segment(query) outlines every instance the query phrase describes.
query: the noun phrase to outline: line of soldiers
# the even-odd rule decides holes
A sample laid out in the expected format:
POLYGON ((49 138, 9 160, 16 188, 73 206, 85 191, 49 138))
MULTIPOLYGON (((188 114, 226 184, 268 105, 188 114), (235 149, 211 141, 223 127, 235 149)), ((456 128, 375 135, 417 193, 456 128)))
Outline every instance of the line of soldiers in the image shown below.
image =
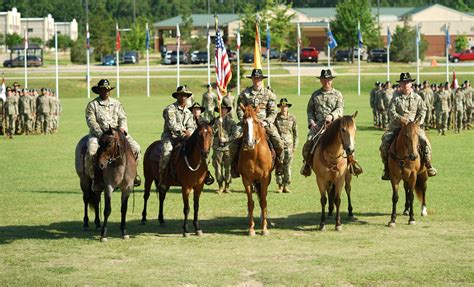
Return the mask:
MULTIPOLYGON (((437 129, 439 134, 445 135, 446 130, 453 130, 459 132, 466 129, 470 130, 472 126, 473 100, 474 91, 470 83, 467 79, 459 88, 451 89, 449 82, 441 83, 439 85, 433 84, 430 85, 428 81, 424 81, 421 85, 413 84, 413 91, 422 97, 426 110, 425 120, 422 126, 427 130, 431 128, 437 129)), ((395 92, 399 91, 399 85, 393 85, 388 81, 383 84, 377 81, 374 88, 371 90, 369 100, 373 115, 374 127, 385 130, 390 120, 390 116, 388 112, 388 108, 395 92)))
POLYGON ((7 87, 5 93, 6 98, 0 97, 0 134, 4 134, 9 138, 13 138, 13 135, 16 135, 25 134, 23 135, 57 133, 59 126, 59 119, 62 109, 60 101, 51 89, 47 88, 42 88, 39 94, 37 89, 31 89, 21 88, 19 84, 15 82, 12 87, 7 87))

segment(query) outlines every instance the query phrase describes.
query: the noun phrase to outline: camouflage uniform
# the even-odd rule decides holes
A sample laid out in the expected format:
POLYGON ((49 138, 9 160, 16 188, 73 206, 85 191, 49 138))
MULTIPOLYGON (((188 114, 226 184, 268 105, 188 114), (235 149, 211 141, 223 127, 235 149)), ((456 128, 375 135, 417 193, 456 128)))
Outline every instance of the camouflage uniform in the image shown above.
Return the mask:
POLYGON ((97 96, 95 99, 88 103, 85 112, 86 121, 89 128, 89 138, 87 146, 88 148, 88 158, 86 161, 87 167, 90 172, 91 177, 93 177, 94 171, 93 173, 92 159, 95 155, 99 147, 98 140, 103 134, 103 133, 111 128, 122 128, 126 133, 126 138, 138 162, 140 158, 140 147, 136 141, 131 136, 128 132, 127 117, 122 105, 118 100, 111 98, 104 100, 97 96))
POLYGON ((51 98, 52 104, 51 115, 50 126, 51 132, 57 132, 57 131, 59 127, 59 117, 61 113, 62 109, 60 101, 58 97, 51 93, 51 98))
POLYGON ((471 127, 471 122, 473 110, 473 99, 472 99, 474 94, 473 91, 473 90, 466 82, 466 86, 464 94, 465 98, 465 105, 466 103, 465 109, 466 113, 465 118, 465 125, 467 129, 470 129, 471 127))
POLYGON ((229 113, 230 116, 233 117, 233 113, 236 109, 236 104, 234 95, 233 97, 229 91, 224 97, 223 96, 222 102, 226 101, 226 102, 231 104, 232 109, 229 113))
POLYGON ((217 105, 217 95, 211 91, 212 92, 207 92, 202 95, 202 101, 201 105, 204 109, 205 107, 205 111, 202 115, 206 120, 207 122, 211 122, 214 118, 214 110, 217 105))
POLYGON ((436 93, 435 97, 434 106, 436 111, 437 125, 438 132, 443 134, 444 135, 447 129, 448 121, 448 113, 450 112, 451 106, 450 92, 447 90, 441 89, 436 93))
POLYGON ((4 104, 4 111, 5 111, 4 115, 6 118, 6 125, 5 129, 7 134, 11 137, 15 132, 16 126, 16 121, 19 114, 19 97, 16 96, 15 93, 10 93, 10 94, 7 98, 4 104))
POLYGON ((4 123, 5 122, 4 113, 4 103, 5 101, 3 97, 0 97, 0 134, 4 134, 5 133, 5 129, 6 127, 4 123))
POLYGON ((275 124, 281 137, 284 147, 283 165, 282 169, 283 173, 280 175, 276 174, 276 181, 279 186, 283 188, 284 191, 289 191, 289 187, 291 183, 291 166, 293 158, 293 155, 298 143, 298 130, 295 116, 289 113, 285 116, 281 112, 276 115, 275 124))
POLYGON ((424 95, 424 100, 427 110, 425 118, 424 126, 426 130, 429 127, 432 120, 432 113, 434 101, 434 94, 432 90, 429 86, 427 86, 423 89, 424 95))
POLYGON ((390 119, 388 111, 389 106, 393 96, 394 91, 390 86, 389 88, 385 88, 381 94, 381 98, 383 108, 380 112, 381 116, 382 127, 385 129, 390 121, 390 119))
POLYGON ((23 133, 28 134, 28 127, 29 123, 31 120, 31 100, 26 89, 23 89, 22 93, 20 94, 19 101, 19 114, 20 128, 19 126, 20 133, 23 133))
POLYGON ((464 91, 462 88, 458 88, 455 92, 453 98, 453 106, 455 117, 455 130, 459 133, 462 127, 464 109, 465 105, 465 100, 464 91))
POLYGON ((163 111, 164 125, 163 132, 161 136, 163 147, 159 165, 160 169, 160 174, 163 175, 171 157, 173 146, 177 144, 180 141, 185 139, 186 131, 192 134, 196 128, 196 123, 192 113, 188 108, 179 106, 178 102, 168 105, 163 111))
POLYGON ((373 122, 374 126, 377 126, 377 117, 376 98, 376 93, 377 93, 379 89, 378 87, 379 83, 377 81, 376 83, 376 87, 373 88, 370 92, 369 103, 372 110, 373 118, 373 122))
POLYGON ((50 116, 52 108, 53 103, 50 97, 43 92, 36 100, 36 132, 45 134, 49 133, 50 120, 50 116))
MULTIPOLYGON (((215 177, 219 186, 218 192, 230 192, 229 187, 232 178, 230 171, 231 165, 230 146, 233 141, 241 135, 241 128, 236 124, 232 118, 230 111, 222 117, 222 125, 220 125, 221 117, 217 117, 212 127, 214 132, 213 145, 213 150, 212 163, 215 170, 215 177)), ((224 105, 224 99, 222 107, 231 107, 231 103, 224 105)))

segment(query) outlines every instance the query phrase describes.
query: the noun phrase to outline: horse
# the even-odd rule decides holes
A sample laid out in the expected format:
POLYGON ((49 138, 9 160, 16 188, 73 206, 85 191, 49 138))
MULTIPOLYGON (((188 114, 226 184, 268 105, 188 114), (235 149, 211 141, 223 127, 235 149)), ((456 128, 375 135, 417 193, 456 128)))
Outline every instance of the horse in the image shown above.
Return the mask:
MULTIPOLYGON (((104 191, 105 202, 104 211, 104 219, 101 231, 100 242, 107 242, 107 227, 108 219, 111 213, 111 196, 115 188, 120 188, 122 194, 121 205, 121 222, 120 227, 123 239, 129 239, 126 229, 126 216, 129 196, 133 189, 134 178, 136 177, 136 170, 137 164, 136 159, 126 138, 126 134, 119 129, 110 128, 103 134, 99 140, 99 146, 96 157, 96 163, 103 173, 103 190, 98 193, 93 193, 91 187, 91 178, 85 175, 81 176, 81 186, 85 191, 84 199, 87 194, 90 201, 92 193, 93 204, 96 214, 96 227, 100 228, 100 222, 98 218, 98 203, 100 200, 100 193, 104 191)), ((80 157, 83 166, 83 160, 87 147, 87 136, 80 141, 76 150, 76 171, 78 164, 77 150, 80 150, 80 157)), ((81 169, 81 175, 85 172, 81 169)), ((86 225, 86 219, 84 219, 84 225, 86 225)))
POLYGON ((416 223, 414 217, 413 207, 414 191, 418 198, 422 203, 422 209, 421 216, 427 216, 426 201, 426 193, 428 176, 426 167, 421 159, 418 151, 419 145, 419 118, 415 121, 403 122, 400 130, 395 140, 391 143, 388 155, 388 165, 390 178, 392 189, 392 208, 391 219, 387 226, 392 227, 396 226, 396 207, 398 200, 398 190, 400 181, 403 180, 406 198, 404 214, 408 213, 410 226, 416 223))
POLYGON ((268 143, 265 129, 260 121, 257 117, 258 107, 255 111, 251 105, 244 106, 242 105, 239 107, 244 111, 243 122, 243 129, 242 144, 240 148, 238 160, 237 169, 242 177, 242 181, 247 195, 248 215, 248 236, 255 236, 255 225, 253 217, 254 203, 252 196, 253 190, 258 195, 261 211, 261 215, 262 235, 268 235, 267 222, 267 192, 271 179, 271 175, 273 168, 271 151, 268 143))
POLYGON ((349 170, 348 159, 351 159, 355 150, 355 136, 356 128, 355 119, 357 115, 357 111, 352 115, 346 115, 333 121, 322 135, 313 155, 312 162, 312 169, 316 175, 316 180, 321 196, 320 200, 322 208, 319 230, 325 230, 325 207, 329 195, 330 200, 329 205, 329 212, 331 215, 334 202, 336 209, 336 222, 335 227, 337 231, 341 231, 342 227, 340 217, 340 207, 342 186, 346 183, 346 191, 348 195, 349 203, 349 216, 353 218, 351 201, 350 200, 350 181, 351 177, 349 170))
POLYGON ((76 146, 75 153, 75 166, 76 172, 79 177, 80 181, 80 186, 83 193, 84 212, 83 223, 83 228, 86 232, 89 228, 88 206, 89 208, 94 209, 95 215, 94 222, 97 230, 101 228, 99 213, 100 193, 95 193, 92 189, 92 180, 88 174, 85 169, 85 158, 87 151, 87 145, 88 137, 87 135, 80 139, 80 140, 76 146))
POLYGON ((147 209, 147 202, 150 195, 150 188, 154 181, 159 193, 159 212, 158 219, 161 225, 165 224, 163 213, 163 207, 167 192, 170 186, 181 186, 182 191, 184 220, 183 229, 183 237, 189 236, 188 224, 187 223, 190 209, 189 202, 189 196, 192 190, 194 190, 194 215, 193 224, 195 229, 195 233, 198 237, 203 234, 198 221, 199 203, 200 195, 203 189, 205 178, 208 172, 207 163, 207 159, 212 146, 213 132, 210 123, 202 122, 189 138, 180 146, 174 148, 170 163, 170 168, 177 172, 175 176, 169 172, 165 175, 163 183, 166 187, 165 189, 159 188, 158 183, 160 182, 159 163, 159 159, 157 156, 160 154, 162 142, 158 141, 153 142, 147 149, 144 156, 144 175, 145 179, 144 192, 144 208, 142 214, 142 223, 146 223, 147 209))

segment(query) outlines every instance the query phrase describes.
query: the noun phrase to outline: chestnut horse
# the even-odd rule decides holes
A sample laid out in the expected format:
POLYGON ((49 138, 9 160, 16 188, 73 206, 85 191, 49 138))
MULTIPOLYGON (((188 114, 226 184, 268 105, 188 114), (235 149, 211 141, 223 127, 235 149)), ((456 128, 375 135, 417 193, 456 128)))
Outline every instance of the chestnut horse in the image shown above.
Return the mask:
MULTIPOLYGON (((313 155, 312 168, 316 175, 316 180, 321 196, 320 202, 322 207, 321 218, 319 229, 324 231, 326 218, 325 211, 328 195, 330 199, 330 214, 332 211, 332 202, 333 200, 336 208, 336 230, 340 231, 342 228, 340 217, 340 207, 342 187, 346 181, 346 192, 350 195, 350 179, 347 157, 351 157, 355 150, 355 133, 356 129, 355 118, 357 115, 357 110, 354 115, 350 116, 346 115, 333 121, 322 135, 313 155)), ((349 215, 352 216, 352 207, 350 203, 350 197, 349 195, 349 215)))
POLYGON ((203 122, 199 126, 187 140, 179 147, 175 147, 170 162, 171 167, 176 173, 176 179, 172 174, 167 174, 164 181, 165 189, 158 188, 158 183, 160 182, 159 165, 159 158, 152 158, 153 153, 160 155, 161 141, 154 141, 147 149, 144 156, 144 175, 145 179, 144 198, 144 208, 142 214, 142 223, 146 223, 147 207, 147 201, 149 197, 152 183, 155 182, 159 193, 159 213, 158 218, 161 225, 165 224, 163 213, 163 206, 166 194, 170 186, 182 186, 183 210, 184 215, 183 236, 189 236, 188 226, 187 222, 190 209, 189 204, 189 195, 194 189, 194 216, 193 223, 196 235, 201 236, 203 234, 198 222, 199 203, 200 195, 203 189, 205 177, 208 171, 207 164, 207 158, 212 146, 213 132, 210 124, 203 122))
POLYGON ((415 224, 413 208, 414 192, 416 192, 417 196, 422 202, 422 216, 427 215, 425 197, 426 193, 428 176, 426 167, 420 158, 418 150, 419 146, 419 119, 414 122, 403 123, 396 139, 391 144, 389 152, 388 165, 391 184, 393 193, 392 198, 392 210, 391 219, 387 226, 394 227, 396 219, 396 207, 398 200, 398 190, 400 181, 403 180, 406 197, 405 209, 404 214, 408 211, 409 219, 409 224, 415 224))
POLYGON ((242 177, 242 181, 247 195, 248 203, 248 233, 251 237, 255 235, 255 225, 253 217, 254 203, 252 196, 254 190, 257 194, 259 199, 261 210, 262 235, 268 235, 267 222, 267 190, 271 180, 272 167, 272 158, 270 148, 268 143, 265 129, 257 117, 256 112, 249 104, 245 108, 242 104, 240 107, 244 110, 243 123, 243 139, 239 154, 237 170, 242 177))

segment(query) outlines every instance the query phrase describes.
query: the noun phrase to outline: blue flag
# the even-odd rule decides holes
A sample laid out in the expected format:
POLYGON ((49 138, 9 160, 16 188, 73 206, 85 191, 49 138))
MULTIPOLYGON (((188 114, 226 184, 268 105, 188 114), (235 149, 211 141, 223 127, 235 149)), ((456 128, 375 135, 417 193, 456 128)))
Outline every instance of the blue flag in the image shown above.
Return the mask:
POLYGON ((387 47, 390 48, 391 44, 391 36, 390 27, 387 27, 387 47))
POLYGON ((267 22, 267 28, 266 43, 266 49, 269 50, 270 50, 270 45, 271 41, 270 30, 267 22))
POLYGON ((360 29, 358 31, 358 47, 361 48, 362 48, 363 44, 362 35, 360 29))
POLYGON ((327 34, 328 38, 328 44, 329 48, 333 49, 338 46, 338 45, 335 38, 334 37, 331 30, 328 30, 327 34))
POLYGON ((445 34, 446 40, 446 47, 448 47, 448 49, 451 43, 449 31, 447 24, 446 26, 446 32, 445 30, 446 36, 445 34))
POLYGON ((148 50, 150 45, 150 40, 149 29, 147 29, 146 32, 146 50, 148 50))

